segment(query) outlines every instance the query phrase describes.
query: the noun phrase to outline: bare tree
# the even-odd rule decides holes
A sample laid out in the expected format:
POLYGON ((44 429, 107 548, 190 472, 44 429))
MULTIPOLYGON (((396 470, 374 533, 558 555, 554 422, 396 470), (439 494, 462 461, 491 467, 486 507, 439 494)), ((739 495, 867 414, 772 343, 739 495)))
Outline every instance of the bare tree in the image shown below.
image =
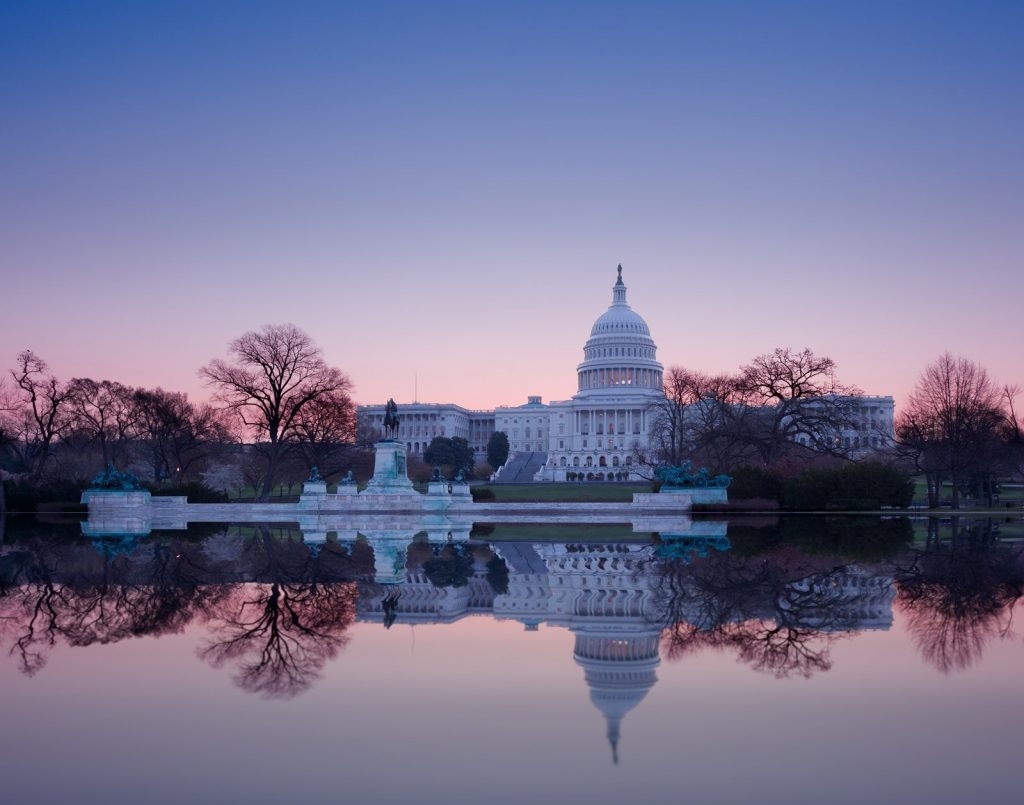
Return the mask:
POLYGON ((88 378, 74 378, 68 386, 69 429, 85 442, 98 448, 104 466, 118 461, 131 440, 137 435, 135 430, 140 414, 135 390, 114 381, 104 380, 98 381, 88 378))
POLYGON ((925 473, 929 487, 929 501, 932 506, 938 505, 942 481, 948 477, 952 486, 952 506, 959 509, 961 488, 972 474, 991 475, 994 454, 997 450, 995 436, 1006 424, 1000 392, 981 365, 962 357, 956 358, 945 352, 936 362, 926 367, 898 418, 896 426, 897 437, 902 449, 914 459, 918 470, 925 473))
POLYGON ((725 469, 745 462, 771 466, 785 455, 844 455, 840 433, 853 425, 856 388, 839 383, 833 360, 805 350, 798 352, 784 347, 758 357, 734 376, 712 376, 672 367, 665 376, 665 400, 656 405, 652 414, 652 440, 655 461, 676 464, 691 457, 711 464, 714 469, 725 469))
POLYGON ((297 441, 307 471, 314 466, 318 467, 321 474, 325 478, 342 470, 347 464, 356 445, 356 417, 355 404, 346 392, 339 392, 323 396, 307 405, 299 415, 296 428, 297 441))
MULTIPOLYGON (((0 376, 0 458, 4 458, 8 451, 16 447, 18 429, 15 418, 20 406, 16 396, 8 384, 6 377, 0 376)), ((4 474, 0 468, 0 544, 2 544, 3 515, 6 511, 6 495, 3 482, 4 474)))
POLYGON ((741 435, 757 453, 765 466, 770 466, 775 460, 798 444, 818 454, 843 455, 839 434, 853 422, 852 397, 862 393, 857 388, 839 383, 836 373, 835 363, 831 358, 816 355, 808 349, 796 352, 788 348, 780 348, 769 354, 759 356, 741 370, 736 385, 741 401, 741 410, 749 411, 752 407, 757 413, 758 427, 744 431, 741 435))
POLYGON ((1019 478, 1024 479, 1024 422, 1017 411, 1017 398, 1022 394, 1021 386, 1006 384, 1002 390, 1002 395, 1005 421, 1004 434, 1007 450, 1007 461, 1010 472, 1019 478))
POLYGON ((737 435, 742 413, 736 409, 735 378, 725 375, 711 376, 679 367, 671 367, 666 373, 664 383, 664 399, 655 404, 650 412, 650 442, 653 448, 653 456, 640 456, 640 463, 678 465, 688 459, 697 459, 708 463, 715 469, 728 467, 741 449, 738 444, 737 435))
POLYGON ((338 369, 327 365, 322 358, 320 349, 305 332, 293 325, 265 325, 258 331, 248 332, 232 342, 229 348, 233 361, 215 360, 200 370, 200 374, 214 390, 214 397, 236 415, 245 428, 265 447, 265 471, 261 499, 269 499, 278 466, 286 450, 297 439, 300 418, 308 406, 333 395, 349 394, 352 387, 350 379, 338 369))
POLYGON ((43 473, 51 455, 51 449, 66 424, 68 388, 49 372, 49 368, 45 361, 30 350, 25 350, 17 356, 17 364, 11 375, 22 396, 23 408, 19 441, 24 451, 23 459, 32 477, 37 478, 43 473))
POLYGON ((159 388, 151 390, 140 390, 135 393, 139 416, 138 428, 155 481, 170 479, 177 483, 189 476, 190 470, 211 455, 211 451, 231 441, 230 430, 219 409, 209 405, 194 405, 184 393, 170 392, 159 388))

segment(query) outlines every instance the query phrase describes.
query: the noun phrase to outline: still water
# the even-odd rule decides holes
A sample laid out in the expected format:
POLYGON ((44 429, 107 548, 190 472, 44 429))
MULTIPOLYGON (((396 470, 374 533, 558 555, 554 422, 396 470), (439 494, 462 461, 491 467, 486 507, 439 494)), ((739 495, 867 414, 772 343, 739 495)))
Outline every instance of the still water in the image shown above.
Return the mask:
POLYGON ((627 527, 487 526, 474 529, 468 542, 379 537, 310 542, 297 530, 265 525, 193 525, 186 531, 84 537, 80 525, 8 520, 0 547, 0 761, 7 802, 394 802, 443 803, 638 802, 1004 802, 1019 797, 1024 647, 1014 614, 1024 587, 1021 522, 788 518, 705 524, 698 534, 636 534, 627 527))

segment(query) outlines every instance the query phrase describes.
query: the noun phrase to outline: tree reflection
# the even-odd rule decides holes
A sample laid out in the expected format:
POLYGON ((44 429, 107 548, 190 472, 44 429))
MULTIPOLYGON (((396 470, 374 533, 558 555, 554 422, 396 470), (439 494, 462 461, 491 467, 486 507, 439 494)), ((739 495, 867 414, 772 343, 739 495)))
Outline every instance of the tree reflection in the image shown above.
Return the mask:
POLYGON ((74 647, 116 642, 131 637, 179 632, 199 614, 208 611, 211 601, 220 594, 217 587, 205 585, 197 544, 156 540, 129 553, 111 554, 99 553, 88 544, 62 545, 39 539, 20 546, 25 549, 3 557, 9 562, 5 578, 11 584, 0 588, 0 627, 22 672, 32 676, 45 666, 49 652, 59 641, 74 647))
POLYGON ((242 689, 269 698, 290 698, 307 689, 319 678, 323 668, 347 641, 346 632, 354 621, 357 587, 355 583, 336 581, 338 551, 329 548, 312 552, 300 541, 282 541, 274 538, 268 527, 262 526, 249 547, 261 557, 255 564, 257 583, 234 585, 211 617, 211 637, 199 651, 199 656, 216 668, 233 666, 235 683, 242 689))
POLYGON ((785 546, 752 558, 722 553, 693 561, 672 560, 659 566, 655 587, 667 625, 663 639, 667 658, 672 659, 710 649, 735 651, 738 660, 757 670, 781 678, 794 675, 808 677, 831 668, 830 646, 844 634, 856 628, 880 595, 884 598, 885 588, 876 584, 862 586, 863 572, 850 565, 835 564, 825 557, 808 557, 785 546))
POLYGON ((939 539, 939 523, 936 519, 929 520, 929 532, 925 550, 912 553, 910 560, 896 574, 898 600, 907 617, 907 627, 924 659, 943 673, 966 669, 981 657, 985 647, 993 637, 1005 638, 1010 635, 1014 605, 1024 593, 1024 564, 1020 547, 999 543, 997 530, 992 521, 963 524, 955 517, 952 524, 952 539, 945 542, 939 539))
POLYGON ((32 676, 43 668, 52 649, 60 643, 75 647, 117 642, 131 637, 158 636, 180 632, 193 622, 209 623, 213 637, 199 653, 215 666, 237 665, 236 679, 243 688, 269 695, 293 695, 313 682, 323 665, 344 644, 344 632, 354 619, 355 587, 346 580, 358 569, 372 573, 372 557, 357 550, 351 554, 333 545, 314 556, 301 541, 263 528, 253 534, 230 529, 213 534, 204 541, 157 537, 136 543, 127 539, 90 542, 48 539, 46 534, 21 541, 16 550, 5 553, 0 564, 0 637, 23 673, 32 676))
POLYGON ((356 587, 355 583, 295 584, 273 582, 269 584, 245 584, 236 586, 218 609, 210 640, 199 651, 199 655, 214 667, 233 666, 235 683, 244 690, 272 698, 289 698, 307 689, 318 679, 324 666, 348 640, 345 633, 355 618, 356 587))

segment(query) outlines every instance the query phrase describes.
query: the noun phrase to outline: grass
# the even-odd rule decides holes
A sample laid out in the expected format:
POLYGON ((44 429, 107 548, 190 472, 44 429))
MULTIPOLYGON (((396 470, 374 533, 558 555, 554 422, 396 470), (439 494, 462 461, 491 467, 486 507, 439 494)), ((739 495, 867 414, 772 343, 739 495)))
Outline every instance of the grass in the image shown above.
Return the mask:
MULTIPOLYGON (((1011 481, 1000 483, 999 502, 991 509, 981 506, 971 508, 983 509, 987 511, 1005 510, 1007 504, 1017 508, 1024 507, 1024 484, 1017 482, 1011 481)), ((915 476, 913 480, 914 484, 914 493, 912 505, 919 506, 926 506, 928 502, 927 486, 922 476, 915 476)), ((947 500, 952 497, 952 487, 949 481, 943 483, 941 498, 947 500)))

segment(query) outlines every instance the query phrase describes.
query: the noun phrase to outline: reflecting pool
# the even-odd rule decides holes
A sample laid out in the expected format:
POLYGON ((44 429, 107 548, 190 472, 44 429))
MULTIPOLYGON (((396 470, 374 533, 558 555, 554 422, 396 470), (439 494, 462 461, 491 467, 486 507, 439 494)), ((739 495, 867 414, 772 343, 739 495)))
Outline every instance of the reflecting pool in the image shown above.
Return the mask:
POLYGON ((185 530, 111 533, 76 523, 6 520, 0 544, 0 674, 4 718, 0 758, 9 802, 489 802, 999 802, 1017 798, 1024 642, 1013 618, 1024 588, 1024 525, 1021 521, 788 517, 696 522, 683 530, 642 533, 628 526, 488 525, 460 531, 341 530, 317 534, 277 524, 192 524, 185 530))

